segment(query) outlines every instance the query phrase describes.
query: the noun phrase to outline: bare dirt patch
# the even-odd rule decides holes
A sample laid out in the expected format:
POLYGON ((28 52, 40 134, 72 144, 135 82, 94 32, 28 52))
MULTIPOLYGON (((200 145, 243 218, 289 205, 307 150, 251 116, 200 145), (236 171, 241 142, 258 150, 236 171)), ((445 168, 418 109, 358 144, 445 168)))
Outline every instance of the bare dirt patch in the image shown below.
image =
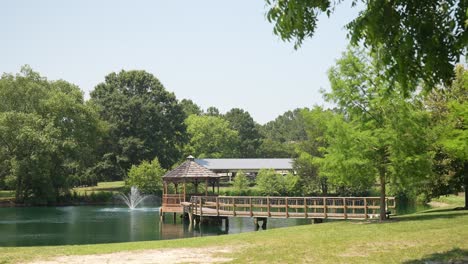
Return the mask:
POLYGON ((128 263, 132 264, 167 263, 221 263, 234 260, 231 258, 219 256, 232 252, 233 248, 210 247, 212 248, 191 248, 169 249, 152 250, 126 251, 106 254, 86 255, 61 256, 52 258, 52 259, 29 262, 31 264, 57 264, 61 263, 74 264, 99 264, 106 263, 121 264, 128 263))

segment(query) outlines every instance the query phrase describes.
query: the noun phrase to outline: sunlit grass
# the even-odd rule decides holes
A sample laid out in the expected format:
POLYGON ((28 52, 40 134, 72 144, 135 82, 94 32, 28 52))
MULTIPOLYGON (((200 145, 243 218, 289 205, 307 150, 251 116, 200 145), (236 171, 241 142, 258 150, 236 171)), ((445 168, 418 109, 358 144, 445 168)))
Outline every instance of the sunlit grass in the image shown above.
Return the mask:
POLYGON ((435 198, 430 201, 441 203, 443 203, 449 205, 449 206, 462 207, 465 205, 464 194, 459 194, 461 195, 450 195, 440 196, 439 198, 435 198))
POLYGON ((106 191, 107 192, 120 192, 126 183, 123 181, 115 181, 111 182, 99 182, 97 186, 85 187, 79 187, 71 189, 79 195, 83 195, 86 193, 88 194, 94 192, 106 191))

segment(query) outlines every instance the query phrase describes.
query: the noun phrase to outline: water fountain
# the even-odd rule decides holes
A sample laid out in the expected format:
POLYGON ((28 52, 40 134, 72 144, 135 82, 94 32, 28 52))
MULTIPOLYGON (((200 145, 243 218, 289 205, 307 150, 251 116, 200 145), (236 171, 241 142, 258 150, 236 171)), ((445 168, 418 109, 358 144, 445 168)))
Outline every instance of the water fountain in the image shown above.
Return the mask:
POLYGON ((142 201, 149 197, 150 196, 140 194, 140 193, 137 187, 133 186, 132 185, 130 193, 127 194, 129 195, 122 194, 118 194, 117 197, 123 201, 124 201, 127 206, 132 210, 136 208, 142 201))

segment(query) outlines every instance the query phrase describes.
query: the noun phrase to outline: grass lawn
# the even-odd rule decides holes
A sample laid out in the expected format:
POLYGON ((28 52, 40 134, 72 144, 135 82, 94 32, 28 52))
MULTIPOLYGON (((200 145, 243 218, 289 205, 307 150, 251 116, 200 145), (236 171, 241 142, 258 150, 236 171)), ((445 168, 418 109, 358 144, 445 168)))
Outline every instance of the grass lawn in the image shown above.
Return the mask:
POLYGON ((15 196, 15 192, 14 191, 6 190, 0 190, 0 198, 10 198, 15 196))
POLYGON ((111 192, 120 192, 122 188, 123 188, 125 184, 124 181, 114 181, 112 182, 100 182, 96 185, 98 186, 85 187, 81 187, 73 188, 72 190, 76 192, 80 195, 84 195, 86 193, 98 192, 102 191, 111 192))
POLYGON ((15 192, 13 191, 4 190, 0 190, 0 201, 3 200, 9 200, 14 199, 15 195, 15 192))
POLYGON ((214 254, 218 256, 232 258, 234 263, 402 263, 422 263, 434 260, 440 260, 444 261, 462 259, 468 260, 468 211, 449 208, 439 208, 415 214, 396 217, 385 223, 354 221, 342 221, 274 229, 256 232, 228 235, 171 240, 89 245, 37 247, 0 247, 0 263, 13 263, 37 259, 44 259, 56 256, 107 253, 122 251, 169 248, 195 248, 218 247, 233 248, 232 252, 214 254))
POLYGON ((450 195, 440 196, 439 198, 435 198, 430 201, 433 202, 441 203, 456 207, 462 207, 465 205, 464 200, 464 193, 460 193, 459 195, 450 195))

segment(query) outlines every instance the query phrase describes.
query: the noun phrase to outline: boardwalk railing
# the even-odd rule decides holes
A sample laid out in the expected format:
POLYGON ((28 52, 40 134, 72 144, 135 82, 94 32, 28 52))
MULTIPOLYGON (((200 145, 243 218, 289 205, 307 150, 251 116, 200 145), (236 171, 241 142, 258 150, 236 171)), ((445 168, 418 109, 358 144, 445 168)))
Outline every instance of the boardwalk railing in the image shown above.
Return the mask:
POLYGON ((164 194, 162 197, 162 207, 161 211, 164 212, 183 212, 183 207, 182 209, 181 203, 185 202, 186 200, 184 195, 182 194, 164 194))
MULTIPOLYGON (((380 213, 380 197, 267 197, 221 196, 217 197, 191 196, 190 203, 183 203, 191 213, 198 216, 213 216, 260 217, 283 218, 307 218, 340 219, 362 219, 377 218, 380 213)), ((386 210, 395 208, 395 197, 386 197, 386 210)))

